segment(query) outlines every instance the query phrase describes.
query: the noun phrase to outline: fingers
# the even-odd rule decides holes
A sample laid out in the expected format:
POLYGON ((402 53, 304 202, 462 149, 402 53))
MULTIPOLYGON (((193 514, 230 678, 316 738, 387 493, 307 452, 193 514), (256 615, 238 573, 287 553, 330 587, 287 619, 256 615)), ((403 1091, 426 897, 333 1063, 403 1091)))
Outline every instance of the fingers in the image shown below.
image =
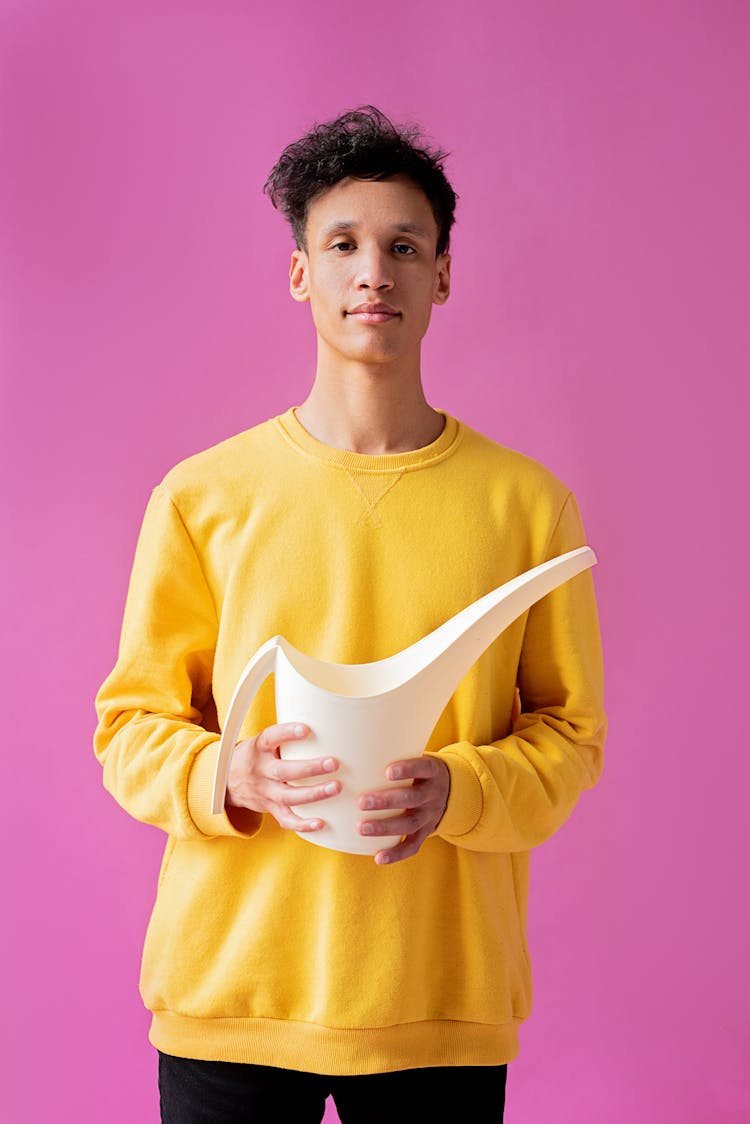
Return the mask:
POLYGON ((371 792, 359 797, 359 808, 365 811, 387 809, 397 809, 419 807, 429 802, 434 796, 427 787, 415 785, 406 787, 388 789, 371 792))
POLYGON ((412 785, 391 785, 386 788, 365 793, 360 797, 359 806, 363 811, 387 809, 399 810, 405 808, 418 809, 433 803, 444 803, 449 787, 449 778, 447 766, 441 759, 426 755, 420 758, 415 758, 393 763, 386 768, 386 776, 392 780, 413 779, 412 785))
POLYGON ((273 780, 283 782, 300 780, 335 771, 340 767, 338 761, 332 757, 320 758, 308 758, 300 760, 283 760, 276 756, 276 751, 280 745, 290 741, 299 741, 307 737, 311 731, 307 725, 299 723, 269 725, 255 737, 256 748, 266 756, 262 769, 263 775, 273 780))
POLYGON ((405 838, 398 844, 393 847, 378 851, 375 856, 375 862, 379 865, 391 864, 413 856, 418 852, 423 842, 430 835, 430 829, 426 826, 414 834, 405 838))
POLYGON ((379 809, 393 809, 400 814, 369 820, 364 818, 359 825, 360 834, 367 836, 390 835, 411 835, 420 832, 426 825, 430 831, 437 822, 445 803, 430 783, 417 782, 411 786, 366 794, 360 798, 359 805, 364 810, 379 809))
POLYGON ((340 781, 335 780, 314 786, 292 786, 282 783, 273 783, 268 785, 266 793, 268 800, 288 806, 304 804, 326 799, 340 793, 342 786, 340 781))
POLYGON ((300 740, 308 736, 311 731, 307 725, 300 723, 288 723, 284 724, 275 724, 265 728, 255 738, 257 748, 266 751, 274 752, 279 745, 287 741, 300 740))
POLYGON ((399 835, 403 838, 396 846, 377 852, 375 861, 379 864, 396 862, 416 854, 424 841, 436 828, 444 813, 450 788, 449 771, 445 761, 433 755, 424 755, 423 757, 394 762, 386 769, 386 776, 393 780, 413 779, 412 785, 396 786, 363 794, 359 803, 360 809, 395 809, 396 815, 359 822, 359 830, 362 835, 373 837, 399 835))
POLYGON ((323 774, 336 771, 339 766, 335 758, 321 758, 297 760, 283 760, 279 758, 271 758, 264 761, 262 768, 263 774, 270 779, 281 782, 286 782, 302 780, 311 777, 318 777, 323 774))
POLYGON ((363 836, 396 835, 408 835, 416 833, 428 823, 432 823, 435 817, 435 805, 433 803, 423 809, 410 810, 403 814, 375 820, 367 820, 360 823, 359 831, 363 836))
POLYGON ((292 787, 284 783, 259 779, 256 784, 256 792, 262 809, 270 813, 282 827, 290 830, 308 832, 319 830, 325 826, 325 821, 317 817, 308 819, 292 810, 292 805, 297 806, 324 800, 338 794, 342 787, 340 781, 331 781, 314 786, 292 787))
POLYGON ((339 780, 326 780, 324 774, 336 771, 340 763, 333 757, 319 757, 296 760, 283 760, 279 755, 279 747, 286 743, 307 738, 312 731, 304 723, 286 723, 267 727, 254 736, 237 743, 231 762, 227 787, 227 801, 230 806, 244 807, 271 814, 282 827, 296 831, 315 831, 325 827, 325 822, 316 816, 307 818, 292 811, 292 807, 326 800, 340 793, 343 786, 339 780), (316 783, 308 785, 302 782, 315 777, 316 783))
POLYGON ((297 815, 284 805, 269 804, 266 810, 274 817, 281 827, 294 831, 309 832, 319 830, 325 826, 324 821, 318 818, 305 819, 297 815))
POLYGON ((511 723, 514 723, 519 718, 522 711, 522 700, 521 700, 519 684, 516 683, 511 713, 511 723))
POLYGON ((420 779, 431 779, 438 774, 444 762, 430 754, 425 754, 419 757, 392 762, 385 770, 387 780, 420 779))

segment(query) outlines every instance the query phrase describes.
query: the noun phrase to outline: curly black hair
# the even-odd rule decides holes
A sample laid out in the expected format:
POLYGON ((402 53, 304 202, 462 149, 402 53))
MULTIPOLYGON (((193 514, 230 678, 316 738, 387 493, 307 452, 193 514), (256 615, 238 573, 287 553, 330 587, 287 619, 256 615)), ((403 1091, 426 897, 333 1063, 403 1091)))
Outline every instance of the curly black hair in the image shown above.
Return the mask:
POLYGON ((289 221, 298 248, 307 249, 305 235, 309 203, 316 195, 349 176, 360 179, 382 180, 400 174, 407 176, 424 191, 431 206, 438 228, 436 256, 448 252, 457 196, 444 174, 442 162, 449 153, 415 144, 421 133, 417 125, 394 125, 385 114, 372 105, 363 105, 346 112, 332 121, 314 125, 311 131, 285 148, 263 187, 274 205, 289 221))

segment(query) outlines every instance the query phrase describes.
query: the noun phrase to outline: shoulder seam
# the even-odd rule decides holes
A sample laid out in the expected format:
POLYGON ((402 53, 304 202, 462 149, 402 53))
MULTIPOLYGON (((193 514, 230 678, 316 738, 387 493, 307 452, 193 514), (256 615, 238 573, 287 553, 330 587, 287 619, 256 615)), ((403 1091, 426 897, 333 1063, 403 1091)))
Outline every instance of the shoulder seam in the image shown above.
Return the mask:
POLYGON ((549 560, 548 556, 551 543, 555 535, 561 521, 564 512, 569 502, 573 496, 573 492, 568 490, 561 507, 545 545, 544 555, 545 561, 549 560))
POLYGON ((196 560, 206 591, 213 609, 218 631, 219 623, 219 617, 216 604, 211 589, 207 580, 203 566, 193 538, 171 491, 163 481, 153 489, 163 491, 171 505, 184 531, 196 560))

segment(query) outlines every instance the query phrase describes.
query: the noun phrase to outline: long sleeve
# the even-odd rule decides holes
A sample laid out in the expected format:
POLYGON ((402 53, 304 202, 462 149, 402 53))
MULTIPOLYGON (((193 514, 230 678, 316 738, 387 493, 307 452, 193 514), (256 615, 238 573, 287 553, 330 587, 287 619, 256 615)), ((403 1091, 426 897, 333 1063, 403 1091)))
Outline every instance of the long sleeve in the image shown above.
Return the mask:
MULTIPOLYGON (((456 845, 479 851, 525 852, 547 839, 567 820, 584 789, 593 787, 601 775, 607 722, 603 702, 602 653, 592 573, 588 569, 540 600, 528 613, 518 672, 522 709, 511 734, 484 746, 461 741, 437 750, 450 769, 451 787, 448 804, 435 834, 456 845)), ((551 558, 585 544, 585 535, 575 497, 569 492, 551 536, 545 558, 551 558)))
POLYGON ((218 626, 215 608, 191 538, 166 486, 160 483, 151 493, 138 539, 127 596, 116 665, 97 692, 95 703, 98 721, 94 736, 94 751, 103 767, 104 786, 135 819, 157 826, 176 838, 192 839, 223 835, 245 838, 257 832, 261 818, 251 813, 239 821, 248 829, 240 832, 225 813, 215 816, 209 814, 211 785, 220 736, 204 720, 213 705, 211 679, 218 626))

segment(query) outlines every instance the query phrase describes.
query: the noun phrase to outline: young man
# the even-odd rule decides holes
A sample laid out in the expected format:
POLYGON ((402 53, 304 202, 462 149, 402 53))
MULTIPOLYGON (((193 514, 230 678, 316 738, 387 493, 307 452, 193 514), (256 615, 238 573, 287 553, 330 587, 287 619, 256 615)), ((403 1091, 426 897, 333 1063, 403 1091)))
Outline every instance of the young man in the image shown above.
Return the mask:
POLYGON ((421 381, 420 348, 434 305, 446 302, 450 287, 449 237, 456 200, 437 154, 418 145, 415 131, 395 128, 376 108, 366 106, 321 126, 285 150, 265 186, 292 223, 291 296, 310 305, 317 333, 317 370, 304 403, 177 464, 151 493, 136 550, 117 663, 97 694, 95 747, 109 792, 136 818, 163 828, 168 838, 143 956, 140 993, 153 1015, 150 1040, 158 1050, 163 1121, 321 1121, 325 1096, 333 1094, 342 1122, 502 1119, 507 1065, 518 1053, 518 1027, 531 1011, 531 973, 526 937, 529 851, 557 830, 601 773, 605 729, 600 645, 592 577, 587 570, 545 597, 494 641, 462 681, 440 717, 422 757, 405 757, 396 741, 382 788, 361 798, 361 832, 403 837, 371 858, 309 845, 323 820, 290 807, 337 797, 336 760, 281 760, 282 744, 312 736, 309 726, 277 725, 270 680, 255 698, 234 751, 223 814, 210 814, 211 787, 222 726, 236 681, 249 656, 273 634, 322 659, 346 664, 379 660, 407 646, 504 581, 586 542, 574 495, 542 465, 494 442, 426 403, 421 381), (396 776, 414 779, 410 787, 387 787, 396 776), (327 772, 331 780, 298 786, 327 772))

